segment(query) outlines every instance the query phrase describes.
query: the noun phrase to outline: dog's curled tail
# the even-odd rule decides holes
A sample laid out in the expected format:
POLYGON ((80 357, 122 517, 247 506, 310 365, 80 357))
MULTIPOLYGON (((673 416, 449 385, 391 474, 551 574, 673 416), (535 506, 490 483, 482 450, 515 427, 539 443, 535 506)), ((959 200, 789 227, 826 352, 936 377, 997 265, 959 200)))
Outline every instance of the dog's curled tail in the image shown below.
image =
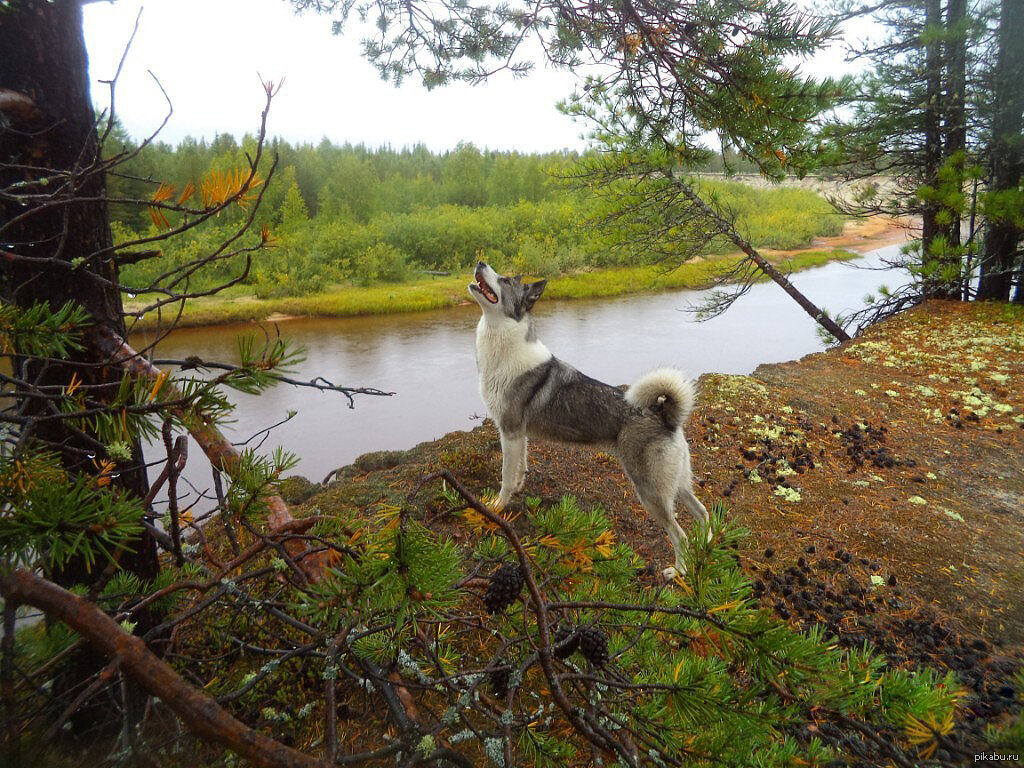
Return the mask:
POLYGON ((638 407, 650 409, 660 413, 667 426, 673 429, 680 427, 686 422, 693 408, 695 397, 695 384, 680 371, 672 368, 661 368, 646 374, 628 388, 625 395, 626 401, 638 407))

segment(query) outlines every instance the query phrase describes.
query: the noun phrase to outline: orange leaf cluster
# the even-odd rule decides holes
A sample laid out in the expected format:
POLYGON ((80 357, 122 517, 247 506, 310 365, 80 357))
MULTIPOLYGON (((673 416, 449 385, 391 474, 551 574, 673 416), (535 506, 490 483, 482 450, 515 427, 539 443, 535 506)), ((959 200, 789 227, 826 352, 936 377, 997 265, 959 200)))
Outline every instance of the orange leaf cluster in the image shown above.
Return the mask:
POLYGON ((279 238, 272 235, 268 225, 265 222, 261 224, 260 230, 261 244, 267 247, 276 247, 280 242, 279 238))
POLYGON ((81 385, 83 383, 76 372, 73 372, 71 379, 65 390, 65 395, 70 397, 76 392, 81 385))
POLYGON ((112 473, 116 467, 115 462, 109 459, 104 459, 100 460, 94 460, 94 464, 100 472, 96 479, 97 486, 101 487, 105 487, 110 485, 112 478, 112 473))
POLYGON ((660 47, 664 47, 668 41, 669 36, 673 31, 672 27, 665 25, 659 25, 651 32, 650 37, 651 42, 656 46, 660 47))
POLYGON ((157 397, 161 389, 168 378, 169 374, 169 370, 162 370, 156 378, 148 398, 148 402, 153 402, 157 397))
POLYGON ((485 532, 491 533, 498 530, 499 526, 486 518, 478 512, 472 509, 467 509, 462 514, 463 521, 468 525, 475 534, 481 534, 485 532))
POLYGON ((937 718, 934 713, 929 712, 925 718, 918 718, 908 712, 904 726, 907 740, 913 745, 919 748, 919 757, 927 760, 934 754, 938 747, 940 737, 947 735, 954 727, 954 713, 950 708, 941 719, 937 718))
POLYGON ((600 534, 595 541, 595 548, 600 555, 605 558, 611 558, 615 542, 614 533, 609 530, 600 534))
MULTIPOLYGON (((151 206, 149 210, 152 222, 157 229, 166 229, 170 228, 169 222, 162 208, 151 206)), ((152 203, 161 203, 166 201, 171 198, 174 192, 174 188, 173 184, 167 183, 161 183, 151 199, 152 203)))
POLYGON ((635 54, 641 46, 642 42, 640 35, 633 33, 627 34, 620 45, 620 50, 621 50, 628 54, 635 54))
POLYGON ((19 460, 14 461, 14 470, 8 474, 0 476, 0 488, 15 490, 22 494, 26 493, 33 487, 33 479, 28 468, 19 460))
POLYGON ((225 172, 212 170, 201 183, 201 190, 204 207, 210 208, 222 204, 233 197, 240 194, 236 202, 245 209, 251 203, 255 195, 255 188, 264 183, 257 173, 250 174, 239 169, 225 172))
MULTIPOLYGON (((207 209, 222 205, 233 197, 239 206, 246 208, 252 203, 255 197, 255 189, 263 183, 258 173, 251 173, 238 169, 230 171, 211 171, 201 183, 201 193, 203 205, 207 209)), ((175 189, 173 183, 161 182, 151 199, 152 204, 166 203, 174 197, 175 189)), ((158 229, 169 229, 171 225, 162 207, 151 204, 149 211, 154 226, 158 229)), ((180 207, 196 195, 197 189, 193 182, 188 182, 177 199, 176 205, 180 207)), ((268 234, 264 239, 265 244, 270 238, 268 234)))
POLYGON ((567 564, 574 570, 585 573, 590 573, 593 569, 593 558, 586 550, 588 545, 583 541, 578 541, 572 547, 567 549, 565 553, 567 564))

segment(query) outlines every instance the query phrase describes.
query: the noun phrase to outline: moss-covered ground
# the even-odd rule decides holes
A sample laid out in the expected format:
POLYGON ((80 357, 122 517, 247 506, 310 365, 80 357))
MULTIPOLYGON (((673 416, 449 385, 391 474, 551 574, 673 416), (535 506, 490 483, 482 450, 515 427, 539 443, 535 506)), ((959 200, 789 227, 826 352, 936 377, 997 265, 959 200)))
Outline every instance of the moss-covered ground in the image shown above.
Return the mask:
MULTIPOLYGON (((936 302, 916 308, 873 328, 853 342, 794 362, 761 367, 750 376, 707 375, 701 378, 699 403, 687 428, 699 496, 708 505, 725 502, 733 519, 753 531, 740 551, 742 566, 755 582, 755 594, 778 615, 798 626, 820 624, 851 648, 868 640, 896 666, 927 665, 956 671, 972 699, 968 717, 977 724, 999 722, 1018 706, 1006 683, 1024 648, 1024 331, 1024 307, 936 302)), ((447 467, 479 494, 499 485, 501 456, 495 428, 488 422, 473 431, 454 433, 404 452, 373 453, 360 458, 322 489, 293 479, 288 494, 308 510, 371 510, 383 500, 402 498, 428 473, 447 467)), ((651 564, 645 578, 653 580, 672 555, 661 529, 647 517, 613 455, 580 447, 533 441, 525 495, 553 501, 568 493, 577 497, 581 507, 601 506, 613 522, 615 533, 651 564)), ((425 523, 470 546, 475 535, 469 527, 428 504, 420 509, 425 523)))

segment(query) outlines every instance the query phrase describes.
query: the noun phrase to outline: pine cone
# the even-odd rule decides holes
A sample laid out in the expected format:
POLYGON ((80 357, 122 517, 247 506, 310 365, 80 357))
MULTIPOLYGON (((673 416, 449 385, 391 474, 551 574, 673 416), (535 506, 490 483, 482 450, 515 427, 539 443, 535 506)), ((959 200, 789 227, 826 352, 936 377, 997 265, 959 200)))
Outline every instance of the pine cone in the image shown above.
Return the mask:
POLYGON ((563 660, 576 651, 579 645, 580 636, 576 628, 571 625, 560 625, 556 630, 552 638, 552 652, 555 657, 563 660))
POLYGON ((518 565, 509 563, 502 566, 493 573, 484 598, 485 607, 490 614, 494 614, 505 609, 514 603, 523 586, 523 578, 518 565))
POLYGON ((508 691, 508 687, 510 675, 510 667, 506 666, 502 666, 493 670, 490 674, 489 678, 492 691, 496 697, 501 698, 505 697, 508 691))
POLYGON ((604 666, 610 659, 608 647, 608 636, 602 631, 595 627, 583 627, 577 633, 579 640, 579 651, 594 667, 599 668, 604 666))

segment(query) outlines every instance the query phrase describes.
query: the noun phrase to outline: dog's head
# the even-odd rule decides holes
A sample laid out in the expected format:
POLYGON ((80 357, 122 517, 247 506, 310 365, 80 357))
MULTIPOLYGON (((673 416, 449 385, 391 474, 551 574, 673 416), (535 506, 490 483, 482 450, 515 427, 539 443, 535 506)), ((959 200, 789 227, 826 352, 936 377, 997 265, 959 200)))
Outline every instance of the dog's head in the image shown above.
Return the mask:
POLYGON ((480 306, 486 315, 500 315, 517 321, 521 320, 528 314, 546 286, 547 280, 526 284, 522 283, 521 276, 509 277, 499 275, 488 265, 482 261, 477 264, 474 277, 475 281, 468 286, 470 293, 480 306))

